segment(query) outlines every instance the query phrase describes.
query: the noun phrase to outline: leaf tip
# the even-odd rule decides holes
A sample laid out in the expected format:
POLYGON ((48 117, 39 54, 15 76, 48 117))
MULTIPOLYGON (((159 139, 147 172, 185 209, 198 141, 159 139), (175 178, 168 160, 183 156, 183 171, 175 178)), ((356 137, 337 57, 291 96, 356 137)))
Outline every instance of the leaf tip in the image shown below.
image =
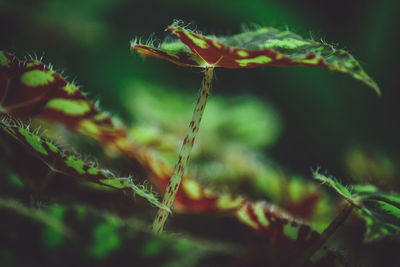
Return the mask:
POLYGON ((363 80, 364 83, 375 91, 375 92, 379 97, 382 96, 381 90, 380 89, 377 83, 370 78, 368 76, 368 79, 363 80))
POLYGON ((381 90, 380 89, 376 83, 374 83, 372 87, 379 97, 382 96, 381 90))

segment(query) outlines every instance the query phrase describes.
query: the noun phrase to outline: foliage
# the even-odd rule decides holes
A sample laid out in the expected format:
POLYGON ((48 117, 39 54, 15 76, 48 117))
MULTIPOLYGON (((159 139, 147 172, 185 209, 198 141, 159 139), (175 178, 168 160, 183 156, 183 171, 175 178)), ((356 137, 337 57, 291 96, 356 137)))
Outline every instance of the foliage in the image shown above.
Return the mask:
MULTIPOLYGON (((214 153, 201 150, 197 159, 198 172, 193 171, 183 178, 174 203, 176 211, 182 214, 173 219, 171 231, 182 232, 181 237, 168 234, 155 235, 149 231, 148 226, 155 209, 150 209, 147 202, 164 209, 168 209, 157 201, 153 193, 135 180, 148 177, 162 194, 166 189, 173 169, 153 149, 158 147, 145 142, 140 145, 135 138, 137 131, 129 134, 128 127, 90 101, 75 84, 67 82, 65 78, 38 60, 19 60, 11 54, 0 52, 0 111, 7 114, 0 123, 0 139, 2 166, 5 189, 1 191, 0 211, 11 229, 13 222, 21 222, 22 232, 9 234, 4 240, 13 246, 0 250, 2 262, 11 266, 34 260, 36 256, 51 250, 53 256, 44 259, 43 265, 53 264, 58 256, 80 255, 75 259, 81 263, 103 265, 122 263, 128 258, 134 259, 134 263, 141 265, 191 266, 215 264, 227 266, 270 263, 274 265, 295 263, 309 247, 322 237, 320 232, 326 227, 336 205, 322 189, 298 176, 292 176, 276 167, 266 164, 251 150, 260 145, 260 141, 250 141, 246 149, 230 146, 229 142, 216 149, 222 156, 236 155, 229 167, 231 172, 212 172, 206 186, 198 173, 208 168, 201 156, 214 153), (56 136, 64 136, 64 146, 79 147, 70 135, 82 141, 97 145, 104 153, 105 162, 114 160, 125 161, 136 179, 120 178, 111 172, 64 148, 56 140, 56 136), (34 232, 32 242, 24 246, 33 248, 29 257, 20 260, 15 253, 15 234, 21 241, 34 232), (211 184, 216 180, 211 176, 222 176, 222 185, 227 176, 236 177, 237 186, 225 191, 211 184), (28 128, 34 128, 42 124, 50 133, 40 134, 28 128), (199 232, 198 226, 207 226, 202 232, 202 239, 189 237, 199 232), (143 204, 139 198, 132 202, 132 192, 144 198, 143 204), (251 187, 240 192, 243 181, 251 187), (271 201, 252 201, 254 197, 265 198, 271 201), (53 127, 55 123, 63 125, 70 133, 59 127, 53 127), (24 164, 32 171, 23 171, 24 164), (29 204, 29 194, 35 195, 29 204), (51 201, 50 206, 40 201, 51 201)), ((164 42, 160 48, 134 43, 132 49, 139 50, 142 55, 161 57, 185 66, 254 67, 268 65, 280 66, 295 65, 320 66, 347 73, 371 86, 379 93, 379 89, 350 54, 326 44, 306 40, 289 32, 280 32, 271 28, 264 28, 227 38, 204 36, 174 25, 170 29, 188 48, 177 41, 164 42)), ((351 191, 332 178, 315 173, 316 178, 332 187, 346 200, 353 204, 367 224, 366 242, 398 233, 400 201, 397 194, 383 192, 372 186, 353 186, 351 191)), ((329 247, 324 247, 310 259, 306 259, 306 266, 339 266, 340 260, 329 247)), ((151 140, 161 143, 165 141, 163 134, 155 134, 151 140)), ((247 140, 249 133, 238 132, 236 139, 247 140)), ((237 114, 247 114, 246 107, 237 114)), ((149 133, 144 131, 145 141, 149 133)))
POLYGON ((389 235, 395 235, 399 233, 400 217, 400 195, 394 192, 390 193, 383 192, 373 185, 352 185, 350 189, 346 188, 334 178, 315 172, 313 177, 331 187, 343 198, 358 209, 357 214, 366 222, 367 230, 364 239, 367 242, 377 240, 389 235))
POLYGON ((161 263, 170 266, 191 266, 202 260, 213 257, 213 255, 225 255, 228 259, 235 247, 224 244, 213 244, 202 241, 179 237, 168 234, 160 236, 153 236, 143 222, 136 218, 123 219, 113 214, 91 208, 81 204, 67 205, 53 204, 46 207, 37 208, 29 207, 13 199, 0 198, 0 209, 4 223, 1 227, 8 227, 12 230, 1 239, 10 246, 2 251, 2 266, 20 266, 33 264, 38 265, 58 264, 64 266, 75 263, 82 264, 92 264, 104 266, 117 263, 126 257, 133 258, 136 264, 145 265, 157 265, 161 263), (61 264, 59 261, 60 257, 64 257, 66 251, 74 254, 73 258, 65 258, 61 264), (28 252, 22 258, 14 251, 15 247, 28 252), (10 224, 15 221, 19 222, 21 227, 18 231, 10 224), (26 241, 21 244, 15 243, 15 238, 26 241), (25 236, 31 236, 32 240, 27 240, 25 236), (53 254, 50 256, 43 255, 47 252, 53 254), (3 256, 7 253, 7 258, 3 256))
MULTIPOLYGON (((163 200, 163 204, 170 207, 174 201, 175 196, 180 185, 200 124, 202 116, 210 90, 214 67, 237 68, 252 68, 264 66, 289 66, 293 65, 320 66, 350 74, 354 78, 361 80, 380 94, 378 86, 362 69, 358 62, 347 52, 343 50, 337 50, 331 46, 313 41, 307 41, 287 31, 283 32, 270 28, 261 28, 254 31, 249 31, 227 38, 207 37, 188 30, 181 26, 181 22, 177 21, 167 28, 184 44, 190 48, 191 52, 179 42, 163 42, 159 48, 149 45, 143 45, 135 39, 131 44, 131 50, 137 50, 143 57, 152 56, 165 59, 182 66, 201 67, 205 69, 205 73, 201 89, 192 118, 172 175, 166 189, 166 193, 163 200)), ((157 232, 162 231, 168 214, 165 210, 160 210, 153 224, 153 229, 157 232)))
MULTIPOLYGON (((10 65, 5 65, 5 73, 9 74, 9 69, 20 68, 12 74, 17 74, 19 78, 9 77, 7 81, 17 81, 27 73, 33 72, 32 67, 49 72, 58 79, 60 83, 52 83, 56 79, 37 86, 37 93, 41 89, 51 95, 58 94, 70 99, 68 103, 74 103, 73 98, 78 98, 79 106, 89 107, 81 112, 71 112, 67 109, 75 106, 73 105, 60 107, 52 104, 55 98, 58 102, 61 97, 53 98, 39 95, 36 106, 31 108, 39 111, 36 116, 46 120, 56 120, 62 122, 68 127, 101 142, 101 145, 114 148, 126 156, 138 161, 146 170, 157 186, 162 190, 166 187, 171 171, 167 165, 153 156, 143 148, 135 148, 126 137, 125 127, 114 128, 112 121, 107 115, 103 115, 99 121, 98 114, 106 114, 99 112, 76 88, 72 94, 65 93, 65 89, 74 85, 65 82, 62 77, 48 69, 42 63, 32 61, 20 62, 10 54, 4 53, 10 65), (90 114, 92 119, 88 118, 87 114, 90 114)), ((252 202, 241 196, 233 196, 229 194, 216 195, 212 190, 203 187, 191 178, 184 177, 181 188, 178 192, 175 204, 178 209, 194 212, 221 212, 235 217, 250 228, 271 239, 272 243, 279 247, 287 247, 288 253, 297 254, 303 243, 310 243, 317 234, 308 225, 291 217, 290 215, 279 209, 262 202, 252 202)), ((8 104, 10 100, 6 94, 3 104, 3 108, 9 111, 9 114, 22 116, 19 103, 14 105, 8 104)), ((22 92, 27 85, 23 83, 18 83, 22 92)), ((37 142, 42 143, 38 136, 35 136, 37 142)), ((81 168, 86 175, 86 168, 81 168)), ((10 88, 14 87, 11 83, 10 88)))
POLYGON ((365 237, 365 241, 372 241, 383 238, 383 237, 398 234, 400 222, 400 195, 393 192, 389 193, 383 192, 374 186, 370 185, 357 185, 353 187, 353 189, 356 200, 363 206, 359 212, 360 216, 365 220, 367 227, 367 231, 365 237))

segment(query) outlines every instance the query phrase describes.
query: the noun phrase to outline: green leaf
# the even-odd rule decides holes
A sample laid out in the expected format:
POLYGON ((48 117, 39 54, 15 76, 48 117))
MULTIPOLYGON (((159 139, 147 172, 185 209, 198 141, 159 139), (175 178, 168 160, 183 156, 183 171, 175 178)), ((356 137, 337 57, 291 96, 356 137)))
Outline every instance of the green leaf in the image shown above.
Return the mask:
POLYGON ((160 203, 154 195, 143 187, 134 184, 130 178, 117 178, 112 176, 106 171, 98 168, 92 164, 86 162, 79 157, 65 152, 55 144, 24 128, 16 126, 12 126, 8 123, 4 121, 0 121, 0 134, 2 133, 12 138, 21 144, 36 157, 38 158, 48 166, 50 170, 69 176, 79 178, 89 182, 94 183, 111 188, 116 190, 133 192, 144 198, 154 205, 161 208, 169 210, 164 205, 160 203))
MULTIPOLYGON (((0 197, 0 209, 6 209, 13 210, 17 215, 28 217, 35 221, 40 223, 52 229, 53 234, 60 235, 64 236, 70 239, 74 238, 74 234, 72 230, 57 217, 55 216, 54 212, 51 214, 42 210, 38 209, 33 209, 26 206, 14 199, 10 198, 6 198, 0 197)), ((54 205, 53 208, 58 208, 59 206, 54 205)))
POLYGON ((355 196, 362 206, 362 209, 357 213, 366 221, 367 231, 364 240, 367 242, 377 240, 389 235, 399 234, 400 230, 400 195, 396 193, 387 193, 383 192, 371 185, 356 185, 353 187, 355 196))
POLYGON ((324 175, 320 173, 317 170, 313 172, 313 177, 323 183, 335 190, 340 196, 351 204, 356 207, 359 207, 359 203, 357 203, 354 199, 353 195, 347 187, 342 185, 336 178, 329 176, 324 175))
POLYGON ((131 43, 131 49, 138 52, 144 56, 151 56, 165 59, 182 66, 201 67, 252 68, 266 66, 278 66, 282 67, 299 65, 312 67, 317 66, 327 68, 331 70, 347 73, 354 78, 360 80, 372 88, 380 95, 380 90, 377 84, 368 76, 359 63, 351 54, 344 50, 335 48, 333 45, 305 39, 300 36, 289 31, 282 31, 269 27, 264 27, 231 36, 225 37, 206 36, 186 29, 175 23, 168 27, 168 29, 190 48, 191 52, 186 48, 175 41, 169 42, 165 42, 159 47, 139 43, 135 41, 131 43))
POLYGON ((352 185, 352 192, 332 177, 328 177, 317 172, 314 172, 314 178, 326 184, 335 190, 341 197, 345 199, 357 208, 355 210, 358 215, 365 221, 367 229, 364 239, 365 242, 374 241, 390 235, 398 234, 400 231, 400 195, 396 193, 386 193, 381 191, 373 185, 352 185))
POLYGON ((83 262, 85 266, 108 266, 112 263, 129 259, 136 266, 199 266, 200 261, 219 256, 234 260, 238 257, 233 253, 242 247, 224 242, 200 240, 186 236, 168 234, 154 235, 147 226, 141 217, 120 217, 119 215, 79 204, 53 204, 40 207, 31 206, 12 198, 0 197, 0 215, 3 220, 2 228, 7 230, 7 234, 2 233, 2 244, 15 256, 16 264, 11 266, 29 266, 33 262, 37 262, 37 255, 47 255, 51 253, 52 257, 45 257, 41 259, 41 266, 51 266, 54 258, 62 258, 69 263, 73 254, 72 262, 83 262))

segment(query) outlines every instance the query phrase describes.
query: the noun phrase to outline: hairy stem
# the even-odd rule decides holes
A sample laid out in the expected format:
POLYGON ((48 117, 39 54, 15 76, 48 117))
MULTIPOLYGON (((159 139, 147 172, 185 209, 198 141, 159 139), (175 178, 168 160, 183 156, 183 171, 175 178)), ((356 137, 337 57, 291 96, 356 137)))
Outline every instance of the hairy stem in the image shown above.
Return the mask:
MULTIPOLYGON (((185 168, 189 160, 190 155, 196 136, 198 132, 203 113, 209 93, 213 76, 214 67, 207 67, 204 72, 204 76, 200 92, 193 114, 191 122, 190 122, 187 134, 183 142, 178 158, 178 160, 174 168, 173 173, 167 186, 162 203, 169 208, 171 208, 180 185, 182 177, 184 174, 185 168)), ((161 233, 168 215, 168 211, 160 208, 153 223, 153 233, 161 233)))
POLYGON ((307 261, 318 249, 322 247, 338 228, 341 224, 342 225, 351 213, 354 206, 352 204, 348 203, 347 203, 345 207, 343 209, 330 224, 322 233, 318 238, 309 248, 304 251, 300 257, 295 263, 292 267, 297 267, 304 266, 304 265, 307 261))

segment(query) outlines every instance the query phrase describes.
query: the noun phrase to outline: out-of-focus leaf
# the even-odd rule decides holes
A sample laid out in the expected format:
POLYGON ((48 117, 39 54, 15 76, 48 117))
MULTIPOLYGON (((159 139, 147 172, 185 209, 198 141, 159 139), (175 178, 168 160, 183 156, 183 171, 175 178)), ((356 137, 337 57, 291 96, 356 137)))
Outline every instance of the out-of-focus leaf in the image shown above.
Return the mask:
MULTIPOLYGON (((311 222, 313 226, 323 230, 332 218, 331 205, 324 191, 312 181, 308 182, 300 177, 287 175, 277 167, 273 167, 260 157, 255 149, 273 144, 278 136, 281 127, 279 118, 271 106, 249 96, 233 97, 223 97, 215 96, 208 100, 207 108, 203 118, 204 129, 200 132, 191 156, 191 173, 200 173, 202 181, 208 184, 212 184, 218 190, 241 193, 254 198, 267 199, 286 210, 295 216, 311 222)), ((169 88, 165 91, 154 83, 136 81, 127 86, 123 99, 126 107, 138 123, 130 132, 130 136, 137 142, 149 148, 153 148, 172 164, 176 162, 176 152, 180 143, 177 137, 183 135, 186 129, 187 118, 184 111, 190 109, 191 99, 185 94, 178 94, 173 88, 169 88)))
POLYGON ((199 163, 194 159, 192 166, 192 171, 201 173, 203 182, 205 180, 207 184, 211 184, 215 187, 222 190, 226 189, 231 192, 239 192, 254 198, 268 199, 272 203, 277 205, 296 217, 304 219, 312 223, 313 227, 323 230, 329 223, 333 215, 331 209, 333 204, 330 200, 325 192, 312 181, 308 181, 301 177, 291 175, 270 162, 267 161, 253 152, 238 146, 232 146, 226 148, 219 152, 217 157, 212 157, 208 162, 200 158, 199 163))
POLYGON ((391 190, 400 191, 400 171, 398 167, 397 160, 395 158, 384 151, 380 151, 369 149, 370 150, 359 148, 352 148, 345 154, 345 160, 346 168, 350 177, 352 177, 356 182, 361 184, 366 183, 373 184, 384 190, 391 190))
POLYGON ((7 250, 13 257, 16 266, 36 265, 49 266, 56 264, 60 265, 59 258, 63 259, 62 266, 76 264, 88 266, 109 266, 119 262, 124 262, 128 259, 137 266, 158 266, 162 265, 175 266, 198 266, 199 261, 215 256, 224 257, 228 262, 233 261, 236 247, 230 244, 215 242, 209 242, 181 236, 174 236, 169 234, 155 235, 147 228, 144 222, 135 217, 123 218, 111 213, 94 209, 90 207, 78 204, 63 205, 59 204, 53 204, 46 207, 37 208, 26 205, 12 198, 0 198, 0 212, 2 220, 2 227, 7 227, 8 234, 1 233, 2 243, 1 251, 7 250), (45 255, 39 259, 37 255, 45 255))
MULTIPOLYGON (((196 140, 196 146, 202 151, 208 151, 215 155, 224 146, 229 143, 238 143, 246 147, 254 148, 267 147, 273 145, 279 137, 282 127, 279 116, 274 108, 269 104, 248 95, 241 95, 237 97, 231 96, 227 96, 223 97, 215 95, 207 101, 207 108, 204 113, 202 121, 203 127, 196 140)), ((158 140, 150 139, 148 143, 150 146, 160 144, 160 149, 165 146, 167 142, 172 143, 167 136, 167 141, 163 141, 166 135, 171 134, 179 136, 184 134, 189 119, 185 111, 190 109, 192 102, 192 97, 188 94, 179 93, 173 88, 158 85, 153 82, 143 82, 135 80, 127 87, 123 97, 123 103, 138 123, 148 127, 160 127, 158 140), (167 91, 163 90, 167 87, 167 91)), ((192 154, 190 159, 194 159, 196 155, 192 154)), ((176 139, 177 145, 181 143, 176 139)), ((150 132, 148 136, 154 136, 150 132)))
POLYGON ((289 31, 280 31, 276 29, 268 27, 246 32, 228 37, 205 36, 188 30, 175 23, 167 28, 180 39, 183 43, 189 47, 192 53, 175 41, 163 44, 159 49, 150 45, 143 45, 133 41, 131 45, 132 50, 137 51, 144 56, 151 56, 165 59, 179 65, 195 67, 205 67, 209 66, 231 68, 252 68, 264 66, 292 66, 296 65, 309 66, 318 66, 349 74, 354 78, 360 80, 372 88, 380 95, 380 91, 378 85, 369 77, 355 58, 345 50, 337 49, 331 45, 324 43, 320 43, 313 40, 307 40, 289 31))
POLYGON ((7 209, 11 210, 20 215, 28 217, 35 221, 36 221, 52 229, 55 235, 60 235, 66 238, 71 240, 75 237, 73 231, 58 218, 55 216, 44 211, 43 210, 30 208, 24 205, 18 201, 14 199, 8 198, 0 198, 0 209, 7 209))

